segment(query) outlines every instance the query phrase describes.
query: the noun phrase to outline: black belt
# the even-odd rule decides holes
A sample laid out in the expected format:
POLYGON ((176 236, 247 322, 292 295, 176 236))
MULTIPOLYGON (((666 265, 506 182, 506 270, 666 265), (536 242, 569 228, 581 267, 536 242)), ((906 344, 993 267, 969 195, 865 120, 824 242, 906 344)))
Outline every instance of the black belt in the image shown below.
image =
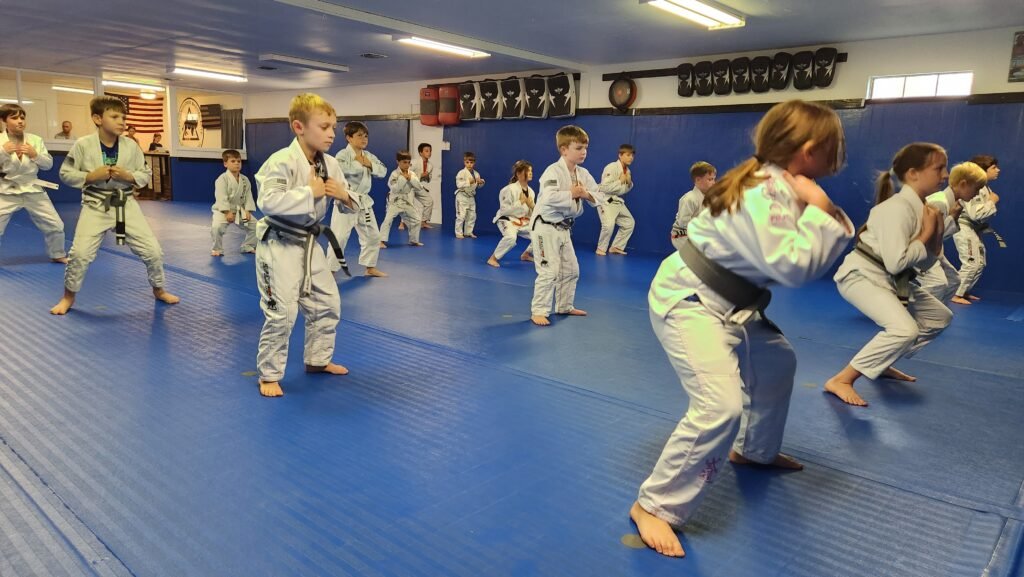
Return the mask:
POLYGON ((83 194, 91 197, 100 200, 105 212, 108 212, 112 206, 115 210, 115 237, 117 245, 126 245, 126 238, 125 207, 128 199, 134 192, 130 189, 118 189, 113 191, 109 191, 91 188, 83 188, 83 194))
POLYGON ((301 225, 277 216, 265 216, 268 227, 262 239, 264 241, 272 229, 279 237, 287 237, 305 244, 306 251, 303 290, 306 295, 311 288, 311 270, 312 251, 318 237, 323 234, 327 239, 341 268, 347 276, 351 276, 342 248, 332 229, 328 226, 318 223, 308 226, 301 225))
MULTIPOLYGON (((902 271, 895 275, 889 275, 892 279, 896 289, 896 293, 901 303, 906 307, 909 303, 911 281, 916 278, 917 274, 916 270, 912 267, 902 271)), ((855 246, 854 250, 880 267, 888 274, 888 271, 881 257, 868 246, 862 242, 858 242, 855 246)))
POLYGON ((781 335, 781 330, 765 316, 765 311, 771 300, 771 291, 766 288, 760 287, 709 258, 687 238, 677 250, 688 267, 704 284, 731 304, 735 312, 729 320, 742 325, 750 316, 749 312, 745 318, 736 318, 737 314, 747 311, 760 313, 762 321, 781 335))
POLYGON ((1001 235, 987 223, 979 223, 966 217, 959 218, 960 223, 965 224, 975 231, 979 236, 983 234, 992 234, 995 238, 1000 248, 1006 248, 1007 244, 1001 235))
POLYGON ((549 222, 545 220, 541 217, 537 216, 533 222, 531 229, 531 231, 535 229, 535 226, 538 221, 548 225, 552 226, 561 230, 571 230, 574 224, 574 219, 570 218, 557 222, 549 222))

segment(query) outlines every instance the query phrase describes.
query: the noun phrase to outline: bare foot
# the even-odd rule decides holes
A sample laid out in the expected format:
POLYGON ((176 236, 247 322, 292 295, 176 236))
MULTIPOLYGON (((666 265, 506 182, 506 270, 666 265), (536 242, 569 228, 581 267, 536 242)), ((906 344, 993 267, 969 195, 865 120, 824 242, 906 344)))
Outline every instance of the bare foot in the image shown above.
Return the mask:
POLYGON ((675 532, 669 524, 649 513, 640 506, 638 502, 634 502, 630 510, 630 517, 636 525, 641 538, 647 546, 663 555, 671 557, 684 557, 685 553, 675 532))
POLYGON ((907 374, 893 367, 890 367, 884 371, 880 377, 881 378, 910 382, 915 382, 917 378, 907 374))
POLYGON ((68 263, 68 258, 66 257, 60 257, 56 258, 51 258, 51 262, 55 263, 66 264, 68 263))
POLYGON ((375 267, 368 267, 365 272, 365 276, 378 277, 386 277, 389 275, 379 270, 375 267))
POLYGON ((520 258, 521 261, 532 262, 534 261, 532 254, 528 253, 523 253, 520 258))
POLYGON ((471 233, 467 235, 464 235, 468 238, 476 239, 478 237, 474 234, 471 233))
POLYGON ((965 295, 967 299, 971 300, 972 301, 980 301, 981 299, 982 298, 972 294, 969 294, 969 293, 965 295))
POLYGON ((223 256, 223 253, 220 251, 213 250, 212 252, 211 250, 211 256, 215 257, 219 257, 223 256))
POLYGON ((500 264, 493 254, 492 254, 486 262, 489 265, 496 268, 500 268, 500 264))
POLYGON ((388 244, 386 242, 382 241, 379 243, 379 247, 383 249, 384 248, 388 248, 388 244))
POLYGON ((836 396, 845 403, 856 406, 866 406, 869 404, 854 390, 852 382, 845 382, 838 380, 835 376, 824 384, 824 390, 836 396))
POLYGON ((612 247, 614 248, 609 249, 608 253, 611 254, 623 255, 623 256, 627 255, 627 252, 621 249, 616 248, 612 247))
POLYGON ((68 291, 66 288, 63 297, 55 306, 50 309, 50 313, 54 315, 64 315, 73 307, 75 300, 75 293, 68 291))
POLYGON ((349 374, 349 370, 344 366, 329 362, 326 366, 321 366, 305 365, 305 371, 308 373, 326 373, 336 375, 345 375, 349 374))
POLYGON ((466 238, 464 236, 460 234, 456 234, 455 237, 457 239, 462 239, 466 238))
POLYGON ((551 324, 551 323, 547 316, 539 315, 534 315, 530 317, 534 325, 543 326, 547 326, 551 324))
POLYGON ((574 308, 566 312, 557 313, 561 315, 572 316, 587 316, 587 312, 583 310, 574 308))
POLYGON ((425 245, 421 242, 410 242, 409 245, 412 246, 417 247, 421 247, 425 245))
POLYGON ((421 223, 421 228, 426 229, 430 229, 434 228, 434 227, 430 225, 427 221, 423 221, 422 225, 421 223))
POLYGON ((398 230, 405 230, 406 228, 405 223, 401 221, 398 227, 398 230))
POLYGON ((803 465, 790 456, 780 453, 775 458, 772 463, 768 464, 759 463, 748 459, 733 450, 730 450, 729 457, 730 462, 740 465, 749 465, 758 468, 783 469, 788 470, 803 470, 803 465))
POLYGON ((972 301, 959 296, 955 296, 951 298, 951 302, 962 305, 969 305, 973 304, 972 301))
POLYGON ((180 298, 172 294, 161 288, 153 288, 153 294, 156 299, 167 304, 171 305, 176 304, 180 302, 180 298))
POLYGON ((279 397, 283 396, 283 391, 280 386, 279 382, 264 382, 260 379, 259 384, 260 394, 265 397, 279 397))
POLYGON ((606 251, 598 249, 594 252, 599 256, 606 256, 606 251))

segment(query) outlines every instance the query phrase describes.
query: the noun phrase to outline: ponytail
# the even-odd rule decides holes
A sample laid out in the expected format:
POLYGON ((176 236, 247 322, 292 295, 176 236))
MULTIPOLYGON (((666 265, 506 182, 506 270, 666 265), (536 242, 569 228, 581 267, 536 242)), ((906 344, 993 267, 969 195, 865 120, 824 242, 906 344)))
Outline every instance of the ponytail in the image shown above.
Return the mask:
POLYGON ((875 181, 875 196, 874 205, 877 205, 889 199, 895 192, 895 188, 892 181, 895 177, 893 171, 880 171, 875 181))

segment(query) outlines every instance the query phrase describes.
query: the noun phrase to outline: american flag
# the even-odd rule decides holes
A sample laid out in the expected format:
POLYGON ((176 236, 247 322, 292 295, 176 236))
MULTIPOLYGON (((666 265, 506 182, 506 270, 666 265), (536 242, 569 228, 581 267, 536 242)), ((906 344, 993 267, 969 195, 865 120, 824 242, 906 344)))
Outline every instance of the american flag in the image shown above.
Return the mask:
POLYGON ((135 127, 138 133, 145 133, 150 134, 164 132, 164 96, 157 92, 155 100, 146 100, 137 95, 129 95, 107 92, 106 95, 115 97, 123 101, 127 109, 126 124, 135 127))

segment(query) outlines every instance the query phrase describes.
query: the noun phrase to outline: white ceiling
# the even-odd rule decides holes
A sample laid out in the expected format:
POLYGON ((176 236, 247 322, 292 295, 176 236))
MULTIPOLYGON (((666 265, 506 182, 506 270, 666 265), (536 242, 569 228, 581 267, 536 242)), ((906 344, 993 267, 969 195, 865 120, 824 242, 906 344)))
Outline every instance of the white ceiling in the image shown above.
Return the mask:
POLYGON ((723 0, 721 4, 747 15, 746 28, 709 32, 633 0, 333 0, 286 0, 320 9, 309 9, 273 0, 103 0, 40 0, 6 8, 0 44, 0 66, 129 79, 163 79, 169 64, 247 75, 248 84, 182 79, 175 84, 211 89, 250 92, 407 81, 516 72, 540 69, 594 66, 803 45, 994 28, 1024 23, 1024 0, 723 0), (427 28, 434 39, 460 40, 493 53, 491 58, 470 60, 426 52, 393 42, 391 34, 427 28), (270 52, 349 65, 349 73, 328 73, 274 64, 278 70, 260 71, 259 53, 270 52), (388 60, 369 60, 358 55, 367 51, 388 54, 388 60), (345 19, 328 13, 345 12, 345 19))

